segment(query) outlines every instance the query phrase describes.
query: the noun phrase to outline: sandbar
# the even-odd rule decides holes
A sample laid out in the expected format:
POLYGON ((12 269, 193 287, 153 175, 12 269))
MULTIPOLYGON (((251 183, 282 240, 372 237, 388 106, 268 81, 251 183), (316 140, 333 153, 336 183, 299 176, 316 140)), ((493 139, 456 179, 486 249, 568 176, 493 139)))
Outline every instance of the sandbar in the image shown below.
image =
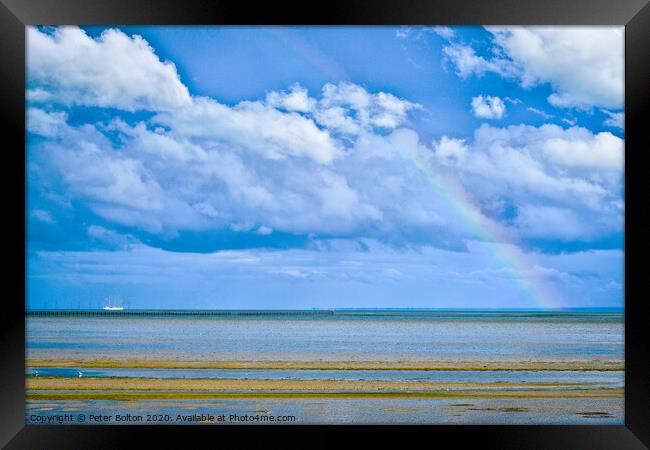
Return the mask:
POLYGON ((385 390, 400 391, 448 390, 470 389, 491 390, 545 388, 578 387, 586 388, 597 383, 564 383, 542 382, 517 383, 505 382, 450 382, 404 381, 354 380, 296 380, 260 379, 195 379, 179 378, 175 379, 165 378, 123 378, 119 377, 103 378, 96 377, 78 378, 56 377, 39 377, 29 376, 26 380, 26 387, 30 390, 176 390, 180 391, 209 390, 231 391, 235 390, 258 391, 291 390, 290 391, 379 391, 385 390))
POLYGON ((266 360, 250 361, 228 360, 211 360, 141 359, 27 359, 27 367, 57 368, 125 368, 198 369, 293 369, 316 370, 399 370, 486 371, 499 370, 522 371, 550 370, 557 371, 618 371, 625 369, 622 361, 614 360, 508 361, 462 361, 458 362, 446 361, 274 361, 266 360))

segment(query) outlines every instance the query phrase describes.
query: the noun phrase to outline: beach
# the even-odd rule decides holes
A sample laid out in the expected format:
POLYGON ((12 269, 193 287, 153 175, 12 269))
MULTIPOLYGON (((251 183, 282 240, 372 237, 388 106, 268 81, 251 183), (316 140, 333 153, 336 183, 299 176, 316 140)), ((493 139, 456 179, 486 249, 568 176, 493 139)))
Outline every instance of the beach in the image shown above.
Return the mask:
POLYGON ((163 417, 165 423, 176 423, 190 412, 202 423, 232 423, 230 416, 255 415, 260 423, 274 422, 271 417, 293 417, 290 423, 505 423, 611 424, 623 422, 624 387, 621 314, 553 314, 476 313, 472 314, 405 312, 397 314, 347 314, 333 315, 198 317, 28 317, 27 421, 41 424, 45 415, 97 416, 112 417, 101 423, 125 423, 116 417, 133 414, 133 423, 146 423, 146 416, 163 417))

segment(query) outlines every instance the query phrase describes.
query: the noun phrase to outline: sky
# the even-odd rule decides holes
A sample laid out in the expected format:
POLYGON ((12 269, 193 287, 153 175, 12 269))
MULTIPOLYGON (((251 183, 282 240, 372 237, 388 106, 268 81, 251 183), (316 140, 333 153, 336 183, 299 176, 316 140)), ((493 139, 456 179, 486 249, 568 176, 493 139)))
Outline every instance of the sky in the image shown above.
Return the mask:
POLYGON ((624 169, 623 27, 248 27, 149 26, 143 27, 27 27, 27 196, 26 200, 27 308, 100 308, 116 296, 126 308, 223 309, 399 308, 543 308, 623 307, 624 169))

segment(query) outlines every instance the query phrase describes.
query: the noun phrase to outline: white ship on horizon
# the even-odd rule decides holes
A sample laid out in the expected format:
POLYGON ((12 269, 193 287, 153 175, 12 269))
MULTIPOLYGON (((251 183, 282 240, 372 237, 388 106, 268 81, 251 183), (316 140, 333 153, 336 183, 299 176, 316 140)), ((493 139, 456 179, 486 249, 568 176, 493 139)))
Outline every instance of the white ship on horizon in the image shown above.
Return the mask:
POLYGON ((124 309, 122 306, 105 306, 101 309, 108 311, 120 311, 124 309))
POLYGON ((124 310, 122 299, 118 297, 110 297, 106 299, 107 305, 103 306, 102 309, 106 311, 120 311, 124 310))

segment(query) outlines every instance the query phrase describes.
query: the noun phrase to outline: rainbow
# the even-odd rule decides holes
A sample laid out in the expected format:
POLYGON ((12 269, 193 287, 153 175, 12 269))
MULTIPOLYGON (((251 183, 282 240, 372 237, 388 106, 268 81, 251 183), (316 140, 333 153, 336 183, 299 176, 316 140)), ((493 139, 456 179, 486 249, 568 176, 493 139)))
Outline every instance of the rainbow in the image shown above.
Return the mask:
MULTIPOLYGON (((474 204, 458 181, 442 174, 437 174, 425 160, 414 152, 395 144, 400 156, 413 163, 423 174, 433 189, 443 193, 442 198, 446 207, 464 228, 466 233, 474 238, 497 263, 513 271, 514 275, 513 280, 528 302, 526 306, 544 309, 560 309, 566 307, 566 302, 558 292, 543 278, 542 274, 521 250, 522 244, 501 225, 485 216, 474 204)), ((334 82, 349 78, 342 67, 306 41, 298 37, 292 32, 281 27, 263 27, 268 36, 283 42, 292 51, 294 55, 334 82)))
POLYGON ((431 187, 437 191, 443 193, 442 198, 447 209, 463 227, 465 232, 475 239, 497 263, 512 270, 515 275, 513 279, 522 294, 528 301, 527 308, 531 305, 536 308, 547 309, 560 309, 566 307, 566 302, 558 292, 548 282, 543 279, 541 271, 526 256, 521 250, 522 246, 503 226, 485 216, 480 211, 470 199, 462 186, 458 181, 433 170, 432 166, 413 150, 399 145, 395 145, 400 155, 415 166, 426 178, 431 187))
POLYGON ((262 30, 270 38, 275 39, 283 44, 286 49, 290 50, 293 57, 299 58, 301 62, 311 67, 318 73, 324 77, 329 81, 335 83, 342 80, 349 80, 349 77, 345 70, 336 61, 300 36, 291 27, 271 26, 262 27, 262 30))

